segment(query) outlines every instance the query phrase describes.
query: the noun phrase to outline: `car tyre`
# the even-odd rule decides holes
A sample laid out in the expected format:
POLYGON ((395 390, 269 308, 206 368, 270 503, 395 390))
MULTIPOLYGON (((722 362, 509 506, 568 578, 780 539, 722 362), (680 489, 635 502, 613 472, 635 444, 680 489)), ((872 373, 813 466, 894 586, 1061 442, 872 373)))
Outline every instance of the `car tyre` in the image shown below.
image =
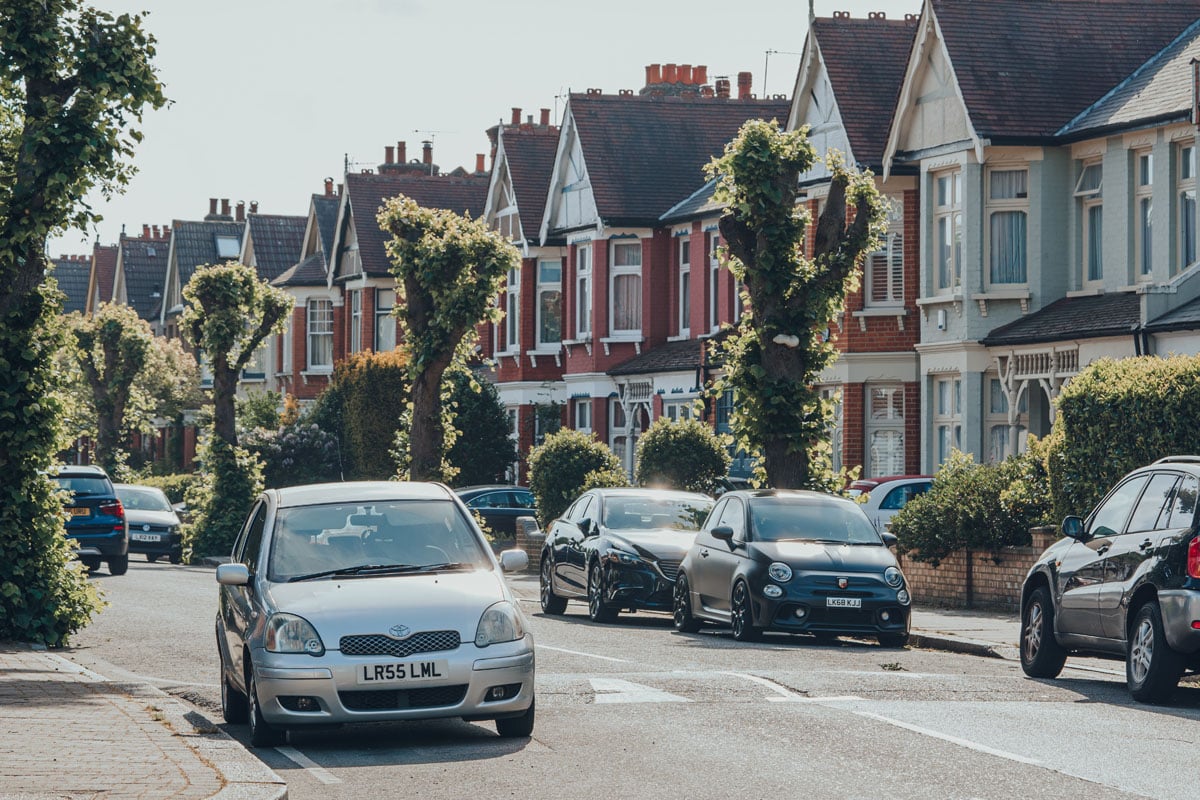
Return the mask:
POLYGON ((81 559, 82 562, 89 574, 98 571, 101 565, 100 559, 81 559))
POLYGON ((107 559, 107 564, 110 574, 114 576, 120 576, 127 573, 129 565, 129 558, 127 554, 122 556, 114 556, 107 559))
POLYGON ((223 719, 230 724, 241 724, 247 722, 249 716, 247 696, 234 688, 225 670, 223 657, 221 663, 221 707, 223 719))
POLYGON ((731 599, 731 622, 734 639, 741 642, 751 642, 761 640, 763 630, 753 623, 753 607, 748 587, 744 581, 738 581, 734 587, 731 599))
POLYGON ((536 696, 527 711, 519 716, 500 719, 495 720, 498 736, 505 738, 522 738, 530 736, 534 728, 536 712, 536 696))
POLYGON ((183 560, 182 555, 173 554, 169 556, 169 563, 173 565, 177 565, 182 564, 183 560))
POLYGON ((1061 673, 1068 653, 1056 640, 1054 630, 1054 610, 1048 589, 1043 586, 1034 590, 1025 605, 1020 634, 1020 653, 1022 668, 1026 675, 1037 678, 1055 678, 1061 673))
POLYGON ((910 635, 906 632, 891 632, 889 633, 881 633, 877 635, 877 640, 880 646, 888 648, 900 648, 907 645, 910 635))
POLYGON ((1182 655, 1171 649, 1165 636, 1160 609, 1156 602, 1148 602, 1139 608, 1130 631, 1126 663, 1127 684, 1132 697, 1139 702, 1154 703, 1165 703, 1174 692, 1184 671, 1184 661, 1182 655))
POLYGON ((567 599, 555 594, 552 583, 553 564, 547 552, 541 560, 539 587, 540 605, 544 614, 559 615, 565 611, 567 604, 567 599))
POLYGON ((146 561, 149 563, 154 563, 158 560, 159 556, 158 554, 148 553, 145 556, 146 561))
POLYGON ((247 713, 250 730, 250 744, 255 747, 270 747, 282 744, 285 739, 285 732, 273 726, 265 720, 262 714, 258 698, 253 666, 248 663, 246 684, 247 688, 247 713))
POLYGON ((701 622, 693 616, 691 608, 690 588, 686 575, 680 573, 677 578, 673 591, 673 606, 672 610, 673 624, 676 630, 683 633, 694 633, 700 630, 701 622))
POLYGON ((588 595, 588 614, 591 621, 598 623, 609 623, 614 621, 618 614, 618 610, 610 606, 603 600, 605 588, 603 571, 599 561, 594 561, 590 569, 587 589, 588 595))

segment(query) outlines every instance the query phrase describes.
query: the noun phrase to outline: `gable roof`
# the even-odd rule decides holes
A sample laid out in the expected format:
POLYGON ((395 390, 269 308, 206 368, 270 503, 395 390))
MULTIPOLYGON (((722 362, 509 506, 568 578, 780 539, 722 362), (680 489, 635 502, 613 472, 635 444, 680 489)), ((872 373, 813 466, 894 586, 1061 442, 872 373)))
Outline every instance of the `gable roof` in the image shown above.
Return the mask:
POLYGON ((302 216, 268 215, 255 213, 247 216, 246 240, 252 245, 257 274, 260 279, 271 281, 296 264, 302 253, 304 235, 307 218, 302 216))
POLYGON ((530 241, 536 240, 544 212, 548 186, 551 180, 558 141, 558 127, 528 126, 513 126, 502 126, 498 135, 501 139, 506 162, 525 236, 530 241))
POLYGON ((317 252, 311 254, 301 261, 288 269, 271 281, 272 285, 279 287, 323 286, 327 285, 326 259, 323 252, 317 252))
POLYGON ((196 268, 201 265, 218 263, 226 260, 218 255, 216 240, 218 236, 236 236, 240 248, 245 226, 245 222, 223 221, 186 221, 174 220, 172 227, 171 247, 178 272, 177 278, 181 288, 189 282, 196 268))
MULTIPOLYGON (((346 175, 344 203, 348 203, 352 212, 363 272, 367 276, 390 276, 389 263, 385 248, 386 236, 379 226, 376 218, 378 210, 385 200, 402 194, 412 198, 423 207, 448 210, 476 218, 482 214, 488 186, 488 177, 452 177, 439 175, 352 173, 346 175)), ((345 216, 344 205, 339 214, 345 216)))
POLYGON ((83 312, 86 307, 89 277, 91 269, 91 258, 86 256, 66 256, 52 259, 53 268, 52 275, 55 279, 59 288, 66 296, 62 313, 83 312))
POLYGON ((986 346, 1021 345, 1131 335, 1140 322, 1140 298, 1133 292, 1116 293, 1062 298, 1033 313, 993 330, 981 342, 986 346))
POLYGON ((312 210, 314 215, 323 254, 327 257, 333 247, 340 197, 315 193, 312 197, 312 210))
POLYGON ((704 178, 703 168, 714 156, 719 156, 747 120, 757 118, 787 122, 789 100, 753 100, 637 95, 570 94, 568 113, 582 150, 598 214, 606 225, 653 225, 662 214, 691 193, 704 178))
POLYGON ((863 18, 839 17, 814 19, 809 34, 817 42, 854 157, 861 164, 876 168, 881 166, 889 132, 887 122, 893 115, 917 29, 916 16, 907 19, 863 18))
POLYGON ((1051 137, 1083 110, 1097 102, 1200 17, 1199 0, 986 0, 928 0, 942 35, 975 132, 994 143, 1039 141, 1051 137))
POLYGON ((94 312, 99 303, 111 301, 117 264, 118 250, 118 245, 103 246, 97 243, 93 247, 92 265, 89 277, 85 310, 88 313, 94 312))
POLYGON ((154 321, 159 317, 160 307, 169 260, 169 244, 166 240, 128 237, 123 236, 119 242, 121 273, 125 291, 126 302, 143 320, 154 321))

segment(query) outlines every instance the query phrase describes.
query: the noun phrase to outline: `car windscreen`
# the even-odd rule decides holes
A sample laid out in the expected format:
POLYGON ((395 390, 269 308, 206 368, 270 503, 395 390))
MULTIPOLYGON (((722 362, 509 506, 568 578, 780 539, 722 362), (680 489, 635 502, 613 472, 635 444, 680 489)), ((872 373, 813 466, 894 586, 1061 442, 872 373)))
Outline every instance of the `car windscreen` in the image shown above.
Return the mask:
POLYGON ((137 510, 163 512, 171 512, 172 508, 166 497, 160 490, 148 487, 121 486, 116 488, 117 495, 127 510, 137 510))
POLYGON ((110 483, 105 477, 63 475, 54 478, 60 488, 74 494, 75 497, 82 497, 100 495, 112 495, 113 491, 110 483))
POLYGON ((882 540, 864 512, 856 503, 829 499, 809 498, 762 497, 751 500, 750 511, 753 538, 758 541, 804 540, 846 544, 863 544, 882 545, 882 540))
POLYGON ((605 499, 603 523, 607 528, 621 530, 652 529, 665 529, 698 532, 713 505, 713 501, 706 498, 663 498, 632 496, 610 496, 605 499))
POLYGON ((269 570, 269 580, 279 581, 326 572, 373 566, 407 567, 414 569, 451 565, 456 569, 487 569, 492 567, 483 544, 456 504, 448 500, 409 500, 405 501, 372 501, 368 503, 344 503, 282 508, 277 513, 272 537, 269 570))

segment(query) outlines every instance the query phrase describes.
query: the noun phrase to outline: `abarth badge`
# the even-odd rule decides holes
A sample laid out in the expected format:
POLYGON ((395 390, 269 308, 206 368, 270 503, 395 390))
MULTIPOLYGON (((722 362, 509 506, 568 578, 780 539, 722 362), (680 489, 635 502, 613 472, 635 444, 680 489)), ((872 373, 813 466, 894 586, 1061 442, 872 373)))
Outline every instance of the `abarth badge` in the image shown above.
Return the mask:
POLYGON ((839 589, 846 589, 848 585, 848 577, 838 577, 837 582, 839 589))

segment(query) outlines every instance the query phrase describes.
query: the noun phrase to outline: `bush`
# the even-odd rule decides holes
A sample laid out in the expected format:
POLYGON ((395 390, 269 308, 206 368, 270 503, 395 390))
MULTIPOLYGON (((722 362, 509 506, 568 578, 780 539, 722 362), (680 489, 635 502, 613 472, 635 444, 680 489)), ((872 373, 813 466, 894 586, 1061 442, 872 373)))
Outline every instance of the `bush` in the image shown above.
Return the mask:
POLYGON ((717 479, 727 474, 731 459, 722 437, 717 434, 707 425, 697 420, 672 421, 660 416, 638 441, 635 481, 640 486, 664 485, 669 488, 708 493, 712 493, 717 479))
POLYGON ((173 504, 184 502, 189 488, 201 478, 197 473, 180 473, 168 475, 145 475, 134 478, 134 482, 140 485, 155 487, 161 489, 166 495, 169 501, 173 504))
POLYGON ((235 448, 215 436, 201 450, 201 478, 190 486, 185 499, 189 507, 194 510, 194 521, 184 527, 185 560, 191 560, 195 557, 228 556, 253 503, 262 488, 261 466, 254 455, 239 447, 235 448))
POLYGON ((458 435, 447 454, 447 461, 459 470, 456 479, 459 485, 487 484, 501 481, 517 457, 517 451, 510 434, 508 416, 495 385, 487 381, 477 379, 467 370, 447 371, 445 380, 450 386, 449 404, 452 411, 451 416, 458 435))
POLYGON ((932 562, 935 566, 948 555, 962 549, 993 550, 1008 546, 1028 545, 1031 541, 1029 529, 1048 519, 1047 485, 1043 462, 1043 448, 1035 443, 1027 453, 1011 457, 1000 464, 977 464, 969 454, 953 451, 950 458, 938 471, 929 492, 913 498, 891 519, 891 532, 898 537, 901 552, 911 552, 917 560, 932 562))
POLYGON ((400 349, 381 353, 366 351, 355 353, 336 366, 329 386, 320 396, 304 420, 337 437, 342 470, 347 480, 385 480, 395 476, 396 464, 391 452, 408 399, 407 358, 400 349))
POLYGON ((270 430, 278 428, 280 424, 280 409, 283 402, 280 393, 271 391, 250 391, 235 400, 238 431, 249 431, 259 428, 270 430))
POLYGON ((1056 520, 1070 514, 1086 515, 1124 474, 1170 454, 1200 454, 1200 361, 1200 356, 1171 356, 1097 360, 1084 369, 1064 387, 1058 399, 1058 410, 1046 460, 1056 520))
POLYGON ((627 483, 620 461, 609 448, 588 434, 573 430, 562 430, 547 436, 543 444, 532 449, 529 458, 530 490, 535 494, 539 523, 543 528, 551 521, 559 517, 583 490, 588 481, 614 480, 619 472, 623 486, 627 483))
POLYGON ((247 450, 255 454, 262 464, 264 485, 268 488, 275 488, 339 480, 341 476, 338 457, 338 445, 335 438, 312 423, 298 423, 271 430, 256 429, 243 437, 241 443, 247 450))

